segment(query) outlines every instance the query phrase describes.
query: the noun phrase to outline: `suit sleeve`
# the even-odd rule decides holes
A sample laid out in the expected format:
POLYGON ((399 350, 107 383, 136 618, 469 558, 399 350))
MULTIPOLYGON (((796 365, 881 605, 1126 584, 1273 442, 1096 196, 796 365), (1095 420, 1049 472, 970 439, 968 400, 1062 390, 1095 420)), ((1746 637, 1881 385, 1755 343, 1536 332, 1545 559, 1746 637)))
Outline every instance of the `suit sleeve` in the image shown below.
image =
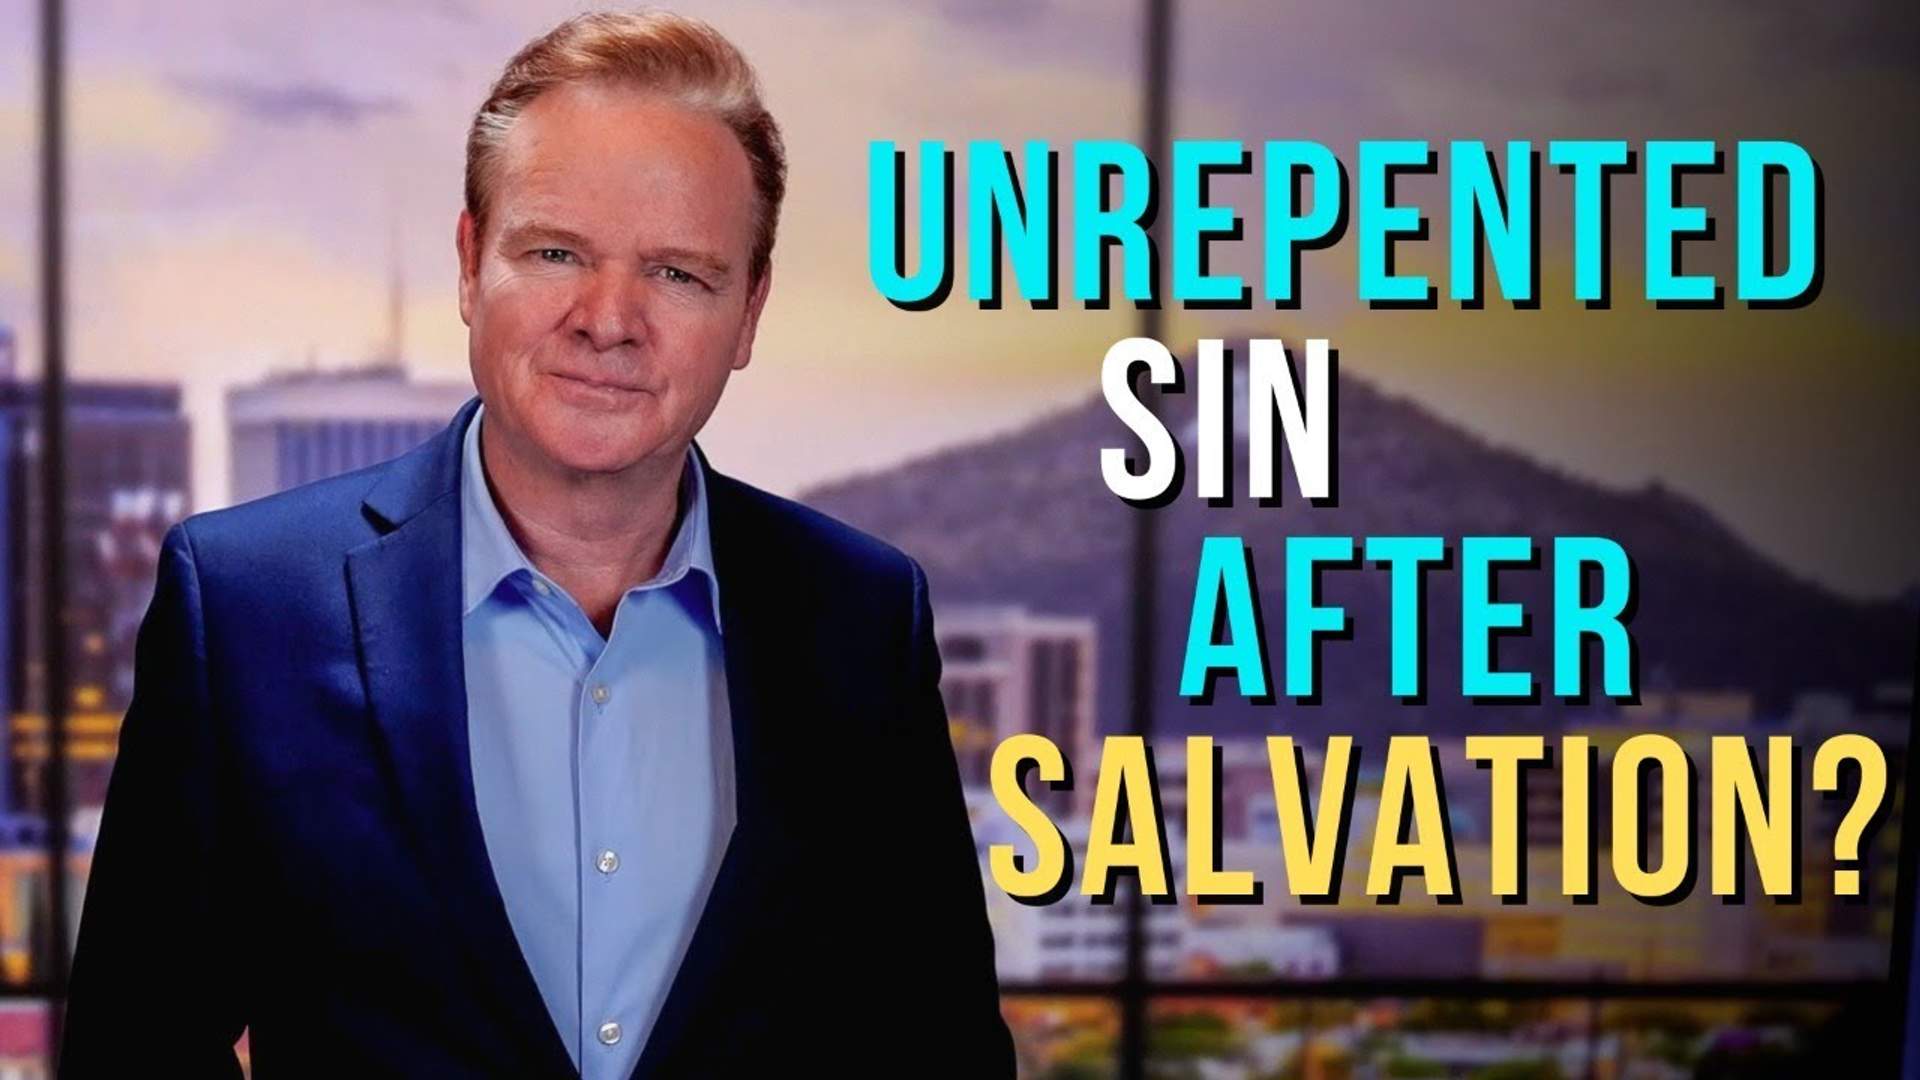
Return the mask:
POLYGON ((933 918, 921 925, 916 944, 901 960, 917 965, 904 981, 918 993, 900 995, 904 1003, 920 996, 921 1004, 912 1005, 912 1022, 900 1025, 901 1033, 914 1032, 920 1051, 940 1054, 942 1068, 960 1066, 950 1074, 984 1078, 1015 1077, 1014 1043, 1000 1010, 992 934, 987 918, 982 878, 940 689, 941 667, 924 571, 912 561, 912 625, 907 688, 911 711, 904 729, 907 760, 900 776, 912 814, 906 819, 912 831, 901 845, 912 858, 911 896, 903 908, 933 918))
POLYGON ((208 702, 205 641, 197 570, 185 526, 175 524, 163 543, 155 593, 136 638, 135 683, 107 793, 74 955, 59 1076, 67 1080, 144 1075, 239 1078, 234 1045, 244 1027, 234 943, 240 935, 232 879, 231 812, 222 806, 223 775, 208 702))

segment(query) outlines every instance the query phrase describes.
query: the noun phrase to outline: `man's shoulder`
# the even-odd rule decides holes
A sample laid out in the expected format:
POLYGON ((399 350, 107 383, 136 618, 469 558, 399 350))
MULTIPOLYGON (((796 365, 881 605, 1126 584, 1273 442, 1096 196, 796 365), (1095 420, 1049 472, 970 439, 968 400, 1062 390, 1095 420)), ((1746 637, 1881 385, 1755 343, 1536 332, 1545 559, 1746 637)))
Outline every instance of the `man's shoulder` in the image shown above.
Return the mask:
POLYGON ((178 527, 202 572, 212 567, 243 574, 256 571, 283 572, 298 562, 327 560, 331 566, 350 549, 378 536, 363 508, 363 500, 393 462, 384 462, 228 507, 190 515, 178 527))
POLYGON ((779 564, 837 585, 870 585, 912 582, 918 566, 908 554, 884 540, 794 499, 777 495, 731 477, 710 472, 710 495, 715 543, 733 551, 751 552, 758 562, 779 564))

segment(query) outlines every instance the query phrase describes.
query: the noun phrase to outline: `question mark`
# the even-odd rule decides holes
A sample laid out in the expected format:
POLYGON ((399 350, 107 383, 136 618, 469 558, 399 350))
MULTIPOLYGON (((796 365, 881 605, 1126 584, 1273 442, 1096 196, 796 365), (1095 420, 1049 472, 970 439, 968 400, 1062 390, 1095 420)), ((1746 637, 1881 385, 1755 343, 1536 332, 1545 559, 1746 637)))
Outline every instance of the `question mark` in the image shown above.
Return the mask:
MULTIPOLYGON (((1824 741, 1816 755, 1813 770, 1813 786, 1817 792, 1836 792, 1839 786, 1839 766, 1842 761, 1853 760, 1860 766, 1860 782, 1857 795, 1836 831, 1834 843, 1835 865, 1860 862, 1860 837, 1879 808, 1886 792, 1887 768, 1883 750, 1869 738, 1855 734, 1841 734, 1824 741)), ((1858 896, 1861 892, 1861 872, 1854 868, 1836 868, 1834 872, 1834 892, 1836 896, 1858 896)))

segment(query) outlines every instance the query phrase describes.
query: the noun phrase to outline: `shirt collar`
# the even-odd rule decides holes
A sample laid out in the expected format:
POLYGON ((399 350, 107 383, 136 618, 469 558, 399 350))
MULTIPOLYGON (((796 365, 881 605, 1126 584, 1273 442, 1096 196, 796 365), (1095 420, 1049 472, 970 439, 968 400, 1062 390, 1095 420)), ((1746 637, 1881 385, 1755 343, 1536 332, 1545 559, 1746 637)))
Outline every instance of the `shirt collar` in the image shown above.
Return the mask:
MULTIPOLYGON (((463 616, 469 615, 492 595, 502 581, 519 574, 559 587, 534 567, 508 529, 484 477, 479 438, 485 407, 482 403, 468 424, 464 437, 461 482, 463 616)), ((632 587, 638 589, 670 585, 691 572, 700 572, 707 583, 715 627, 720 628, 719 588, 712 557, 706 495, 706 480, 699 456, 689 447, 680 482, 680 515, 668 553, 656 577, 632 587)))

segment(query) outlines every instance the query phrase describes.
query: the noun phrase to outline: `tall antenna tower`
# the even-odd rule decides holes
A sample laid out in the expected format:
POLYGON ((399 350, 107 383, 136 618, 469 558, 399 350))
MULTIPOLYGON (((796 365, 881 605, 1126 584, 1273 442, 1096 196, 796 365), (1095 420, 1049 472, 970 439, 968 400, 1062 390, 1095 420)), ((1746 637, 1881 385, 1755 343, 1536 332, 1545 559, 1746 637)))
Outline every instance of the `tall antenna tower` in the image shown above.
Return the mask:
POLYGON ((402 257, 401 228, 397 211, 390 217, 390 262, 388 332, 384 360, 386 364, 397 368, 402 366, 405 346, 405 282, 402 257))

